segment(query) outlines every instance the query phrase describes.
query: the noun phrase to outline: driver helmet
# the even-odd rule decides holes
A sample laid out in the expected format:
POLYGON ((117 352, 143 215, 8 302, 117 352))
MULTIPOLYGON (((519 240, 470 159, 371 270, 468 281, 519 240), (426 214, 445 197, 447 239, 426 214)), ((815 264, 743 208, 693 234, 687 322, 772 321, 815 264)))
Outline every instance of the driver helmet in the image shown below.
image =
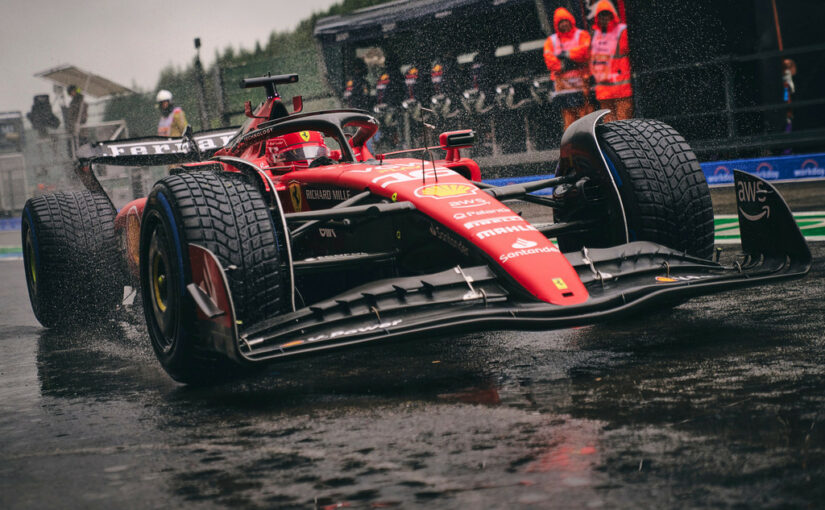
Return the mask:
POLYGON ((329 150, 324 141, 322 133, 317 131, 301 131, 295 133, 291 133, 269 139, 266 143, 266 161, 271 166, 289 166, 307 168, 312 160, 320 157, 329 156, 329 150))

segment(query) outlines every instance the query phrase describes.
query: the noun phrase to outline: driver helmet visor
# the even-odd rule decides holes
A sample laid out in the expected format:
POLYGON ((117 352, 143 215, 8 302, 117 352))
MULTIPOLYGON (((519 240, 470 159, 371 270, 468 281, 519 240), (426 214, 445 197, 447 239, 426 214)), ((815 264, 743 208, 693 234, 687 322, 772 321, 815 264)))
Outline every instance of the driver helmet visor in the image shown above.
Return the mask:
POLYGON ((330 155, 328 147, 321 145, 304 145, 304 146, 292 148, 280 152, 273 156, 276 161, 290 162, 313 160, 317 158, 330 155))

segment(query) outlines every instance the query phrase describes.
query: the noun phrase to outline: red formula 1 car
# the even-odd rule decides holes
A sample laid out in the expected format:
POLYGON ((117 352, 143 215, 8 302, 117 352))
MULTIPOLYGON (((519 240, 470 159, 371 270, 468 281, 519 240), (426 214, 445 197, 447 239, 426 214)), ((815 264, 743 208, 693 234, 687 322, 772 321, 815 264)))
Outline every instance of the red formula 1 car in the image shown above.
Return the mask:
POLYGON ((731 267, 714 263, 713 216, 708 188, 694 154, 679 134, 660 121, 634 120, 598 124, 606 110, 583 117, 565 132, 554 179, 494 188, 481 182, 479 165, 459 153, 474 142, 472 130, 442 133, 437 147, 406 152, 407 157, 372 156, 367 144, 380 126, 367 112, 346 109, 302 114, 297 100, 290 115, 277 93, 276 84, 297 81, 296 74, 245 79, 242 87, 264 87, 268 97, 239 130, 206 132, 176 140, 149 138, 104 143, 86 148, 76 168, 88 191, 40 196, 25 204, 22 232, 26 273, 32 306, 39 321, 49 327, 88 325, 120 308, 125 284, 139 289, 151 343, 164 369, 179 382, 211 381, 244 367, 291 356, 372 341, 491 328, 546 329, 593 323, 650 307, 669 307, 695 295, 803 276, 809 270, 812 256, 783 199, 768 183, 745 173, 735 175, 744 256, 731 267), (91 170, 92 164, 166 164, 184 161, 142 198, 116 212, 91 170), (554 222, 530 224, 519 212, 526 204, 552 207, 554 222), (552 186, 552 195, 533 193, 552 186))

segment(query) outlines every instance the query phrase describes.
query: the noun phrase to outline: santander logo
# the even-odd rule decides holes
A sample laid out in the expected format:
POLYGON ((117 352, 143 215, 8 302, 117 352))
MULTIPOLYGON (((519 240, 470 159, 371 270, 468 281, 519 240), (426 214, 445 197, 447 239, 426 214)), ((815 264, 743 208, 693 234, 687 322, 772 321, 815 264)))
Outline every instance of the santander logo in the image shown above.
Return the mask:
POLYGON ((512 244, 512 248, 517 249, 526 249, 531 248, 537 246, 537 243, 535 242, 518 238, 516 242, 512 244))

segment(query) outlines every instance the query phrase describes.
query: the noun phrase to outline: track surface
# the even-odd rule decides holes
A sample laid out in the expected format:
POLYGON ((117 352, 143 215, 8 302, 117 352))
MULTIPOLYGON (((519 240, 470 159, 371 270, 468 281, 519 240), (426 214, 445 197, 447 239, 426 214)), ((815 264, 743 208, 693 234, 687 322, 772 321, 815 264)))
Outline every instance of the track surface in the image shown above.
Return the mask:
MULTIPOLYGON (((375 346, 277 366, 255 378, 209 389, 191 389, 174 384, 158 367, 143 327, 119 323, 66 336, 38 327, 29 308, 21 260, 0 260, 0 343, 0 508, 328 508, 516 508, 820 507, 825 497, 825 328, 823 322, 825 243, 812 243, 816 259, 812 274, 803 280, 702 298, 640 319, 578 329, 547 332, 495 332, 375 346)), ((733 255, 739 247, 726 245, 723 257, 733 255)))

